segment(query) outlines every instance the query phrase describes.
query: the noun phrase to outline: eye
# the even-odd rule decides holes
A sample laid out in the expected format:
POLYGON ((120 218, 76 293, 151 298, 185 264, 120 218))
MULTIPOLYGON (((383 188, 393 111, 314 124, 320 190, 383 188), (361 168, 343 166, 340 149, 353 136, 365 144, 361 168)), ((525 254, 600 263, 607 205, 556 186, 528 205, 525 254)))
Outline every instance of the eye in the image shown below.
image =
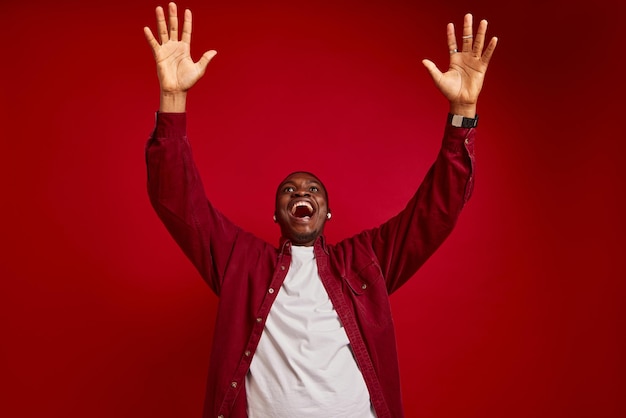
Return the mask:
POLYGON ((283 189, 283 192, 288 193, 292 193, 295 189, 295 188, 291 186, 288 186, 283 189))
POLYGON ((319 190, 317 186, 312 186, 308 189, 312 192, 318 192, 319 190))

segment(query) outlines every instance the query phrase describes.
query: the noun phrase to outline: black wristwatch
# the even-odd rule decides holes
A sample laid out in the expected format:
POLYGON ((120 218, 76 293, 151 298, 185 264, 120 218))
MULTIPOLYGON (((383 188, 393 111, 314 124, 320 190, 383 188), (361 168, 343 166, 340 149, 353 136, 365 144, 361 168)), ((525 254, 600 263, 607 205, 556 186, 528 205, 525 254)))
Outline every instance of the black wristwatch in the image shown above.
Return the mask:
POLYGON ((467 118, 460 115, 453 114, 449 113, 448 116, 448 123, 455 127, 468 128, 475 128, 478 123, 478 115, 475 116, 475 118, 467 118))

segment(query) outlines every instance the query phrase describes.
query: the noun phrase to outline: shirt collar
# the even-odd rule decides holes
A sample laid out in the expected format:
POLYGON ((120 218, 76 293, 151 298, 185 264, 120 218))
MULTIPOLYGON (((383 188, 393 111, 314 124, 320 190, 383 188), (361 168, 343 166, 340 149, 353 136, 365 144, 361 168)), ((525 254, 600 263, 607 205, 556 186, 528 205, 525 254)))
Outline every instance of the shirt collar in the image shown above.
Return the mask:
MULTIPOLYGON (((292 242, 288 239, 281 237, 280 242, 279 251, 281 255, 291 255, 291 250, 292 242)), ((320 248, 328 255, 328 250, 327 246, 326 239, 322 234, 315 239, 314 245, 315 249, 320 248)))

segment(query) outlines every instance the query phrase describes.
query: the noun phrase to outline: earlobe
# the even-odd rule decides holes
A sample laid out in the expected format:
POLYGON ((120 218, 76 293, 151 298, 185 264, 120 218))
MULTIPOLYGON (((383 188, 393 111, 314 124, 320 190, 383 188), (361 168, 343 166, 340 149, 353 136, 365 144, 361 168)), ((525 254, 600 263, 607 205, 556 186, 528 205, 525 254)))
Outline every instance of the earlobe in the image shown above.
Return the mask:
POLYGON ((329 211, 326 216, 328 220, 330 220, 332 216, 332 215, 329 211))
POLYGON ((276 215, 273 215, 273 220, 276 224, 277 220, 276 215))

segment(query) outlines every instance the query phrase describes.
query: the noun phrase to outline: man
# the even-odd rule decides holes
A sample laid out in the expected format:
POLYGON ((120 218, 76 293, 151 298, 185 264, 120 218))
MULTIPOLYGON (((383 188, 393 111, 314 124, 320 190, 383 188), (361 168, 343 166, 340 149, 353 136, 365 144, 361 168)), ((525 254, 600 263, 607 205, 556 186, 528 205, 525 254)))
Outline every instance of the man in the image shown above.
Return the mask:
POLYGON ((149 197, 165 226, 220 299, 211 356, 204 417, 403 417, 396 346, 388 295, 404 284, 447 237, 472 192, 476 104, 490 57, 497 44, 495 37, 484 47, 487 22, 482 20, 473 36, 471 15, 465 15, 460 52, 452 23, 446 28, 451 67, 444 74, 429 60, 423 62, 439 90, 450 101, 450 113, 439 155, 407 207, 384 224, 333 245, 326 242, 323 235, 324 225, 331 217, 326 189, 316 176, 305 171, 289 174, 277 189, 274 219, 282 233, 278 249, 234 225, 207 200, 186 136, 186 92, 201 78, 216 51, 206 51, 196 64, 190 57, 192 14, 186 9, 180 42, 176 4, 170 2, 167 20, 161 7, 156 9, 158 41, 148 27, 143 29, 156 59, 161 98, 156 127, 146 147, 149 197))

